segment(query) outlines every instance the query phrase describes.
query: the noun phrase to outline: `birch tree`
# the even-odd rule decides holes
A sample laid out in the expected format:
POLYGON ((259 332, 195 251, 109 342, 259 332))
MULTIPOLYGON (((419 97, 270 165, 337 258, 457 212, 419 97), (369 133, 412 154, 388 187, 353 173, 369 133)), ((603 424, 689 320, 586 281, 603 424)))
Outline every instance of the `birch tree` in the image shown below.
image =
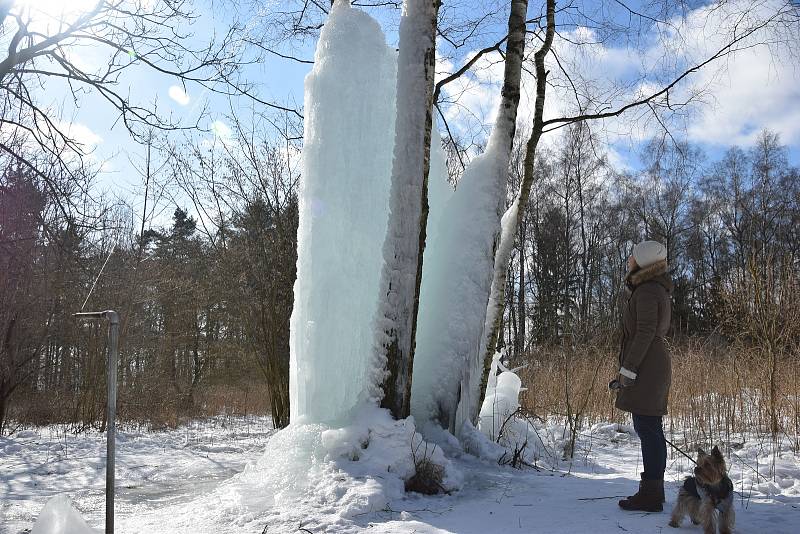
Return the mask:
POLYGON ((382 385, 383 392, 382 406, 388 408, 396 418, 406 418, 410 412, 411 378, 414 356, 416 327, 428 212, 428 178, 430 159, 435 57, 435 45, 439 0, 406 0, 401 21, 397 78, 397 107, 388 228, 383 250, 384 264, 381 279, 381 297, 383 301, 378 311, 381 330, 376 341, 377 357, 385 360, 386 373, 382 385))

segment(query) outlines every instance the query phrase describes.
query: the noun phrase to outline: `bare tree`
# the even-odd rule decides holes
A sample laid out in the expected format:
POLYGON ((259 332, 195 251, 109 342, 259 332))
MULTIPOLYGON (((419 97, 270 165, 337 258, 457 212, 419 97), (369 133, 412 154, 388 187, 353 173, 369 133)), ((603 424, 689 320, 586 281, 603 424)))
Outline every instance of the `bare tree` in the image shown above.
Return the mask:
POLYGON ((136 140, 145 141, 151 130, 185 130, 199 127, 205 110, 199 109, 192 123, 184 123, 163 112, 155 103, 149 104, 138 101, 124 82, 127 75, 138 70, 170 78, 185 87, 191 85, 230 97, 244 96, 264 106, 288 111, 300 117, 299 111, 260 98, 254 85, 246 80, 243 71, 245 65, 262 60, 265 53, 255 46, 251 26, 235 20, 220 36, 199 43, 191 28, 198 17, 188 0, 163 0, 156 2, 137 0, 98 0, 84 10, 65 7, 60 13, 43 13, 27 5, 5 0, 0 11, 0 32, 9 39, 5 57, 0 56, 0 149, 31 169, 53 189, 47 174, 17 148, 19 140, 32 144, 59 163, 63 172, 68 173, 90 150, 70 130, 61 113, 48 104, 45 92, 63 90, 77 108, 91 95, 102 101, 117 113, 117 118, 136 140), (87 48, 104 57, 102 66, 94 68, 81 61, 81 55, 87 48))

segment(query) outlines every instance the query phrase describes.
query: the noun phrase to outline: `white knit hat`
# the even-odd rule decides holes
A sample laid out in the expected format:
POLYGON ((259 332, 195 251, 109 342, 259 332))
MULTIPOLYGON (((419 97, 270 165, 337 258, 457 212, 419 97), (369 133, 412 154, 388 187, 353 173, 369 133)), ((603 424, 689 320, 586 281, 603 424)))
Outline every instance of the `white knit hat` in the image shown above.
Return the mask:
POLYGON ((633 248, 632 254, 638 266, 643 268, 663 260, 667 260, 667 249, 662 243, 650 240, 638 243, 633 248))

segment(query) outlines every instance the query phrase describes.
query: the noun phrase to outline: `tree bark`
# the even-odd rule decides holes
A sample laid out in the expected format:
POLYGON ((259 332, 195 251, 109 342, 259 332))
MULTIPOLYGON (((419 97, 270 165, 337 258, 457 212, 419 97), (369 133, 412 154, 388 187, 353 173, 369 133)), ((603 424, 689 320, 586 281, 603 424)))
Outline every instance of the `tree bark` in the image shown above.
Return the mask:
POLYGON ((6 420, 7 404, 8 406, 7 400, 10 395, 5 391, 5 388, 0 387, 0 436, 2 436, 5 429, 6 420))
POLYGON ((387 408, 397 419, 407 417, 410 412, 411 383, 428 210, 428 193, 435 66, 435 42, 439 0, 406 0, 400 26, 399 56, 398 60, 396 134, 390 196, 390 213, 384 249, 384 265, 381 278, 383 300, 378 313, 382 331, 376 341, 376 367, 386 370, 379 390, 373 393, 381 398, 381 406, 387 408))
POLYGON ((517 299, 517 317, 518 325, 516 338, 514 342, 515 356, 518 356, 524 353, 526 338, 526 320, 525 279, 525 249, 526 233, 522 232, 520 236, 519 251, 520 256, 519 259, 520 264, 519 271, 519 281, 517 299))

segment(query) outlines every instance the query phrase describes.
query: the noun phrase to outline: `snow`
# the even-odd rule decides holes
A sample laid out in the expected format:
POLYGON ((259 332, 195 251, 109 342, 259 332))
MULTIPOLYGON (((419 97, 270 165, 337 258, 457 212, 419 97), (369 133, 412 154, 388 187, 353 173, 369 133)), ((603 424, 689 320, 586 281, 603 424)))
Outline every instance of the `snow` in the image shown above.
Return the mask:
MULTIPOLYGON (((275 432, 268 417, 217 417, 193 422, 175 430, 149 431, 118 425, 116 464, 116 511, 118 520, 130 521, 144 511, 172 504, 185 503, 243 470, 246 464, 261 456, 269 438, 275 432)), ((102 528, 105 514, 105 469, 106 441, 104 433, 91 432, 75 435, 62 426, 51 426, 43 428, 22 430, 9 437, 0 437, 0 534, 16 534, 25 528, 31 528, 46 502, 57 495, 71 499, 73 506, 86 520, 91 527, 102 528)))
POLYGON ((69 498, 62 495, 57 495, 48 500, 38 518, 30 534, 94 534, 99 531, 90 528, 86 523, 78 511, 74 509, 69 498))
MULTIPOLYGON (((402 498, 405 492, 404 482, 415 473, 412 449, 425 446, 421 436, 415 429, 412 418, 396 422, 385 409, 364 405, 354 419, 357 423, 344 427, 331 427, 321 424, 294 424, 277 434, 270 442, 264 455, 246 470, 229 489, 224 501, 238 514, 257 515, 268 511, 270 502, 290 514, 297 501, 302 501, 338 524, 343 524, 354 517, 385 508, 391 500, 402 498), (243 511, 238 505, 243 502, 248 503, 243 511)), ((444 486, 450 490, 458 489, 461 475, 445 457, 440 448, 430 448, 428 458, 445 468, 444 486)))
MULTIPOLYGON (((276 435, 270 443, 263 457, 237 480, 229 502, 239 503, 248 495, 273 495, 273 503, 282 509, 276 520, 291 523, 294 519, 293 511, 299 501, 315 509, 310 515, 325 516, 324 524, 346 526, 355 518, 387 507, 391 501, 404 498, 406 481, 415 473, 414 457, 422 453, 432 462, 444 468, 443 487, 449 491, 459 489, 462 475, 444 455, 442 449, 427 445, 415 428, 412 418, 396 422, 385 409, 365 405, 359 411, 352 425, 337 428, 324 425, 293 425, 276 435)), ((255 516, 268 511, 263 498, 251 502, 245 514, 255 516)), ((241 510, 233 506, 235 512, 241 515, 241 510)))
POLYGON ((348 2, 336 2, 321 32, 313 68, 306 78, 303 165, 299 196, 298 258, 290 338, 290 389, 291 421, 304 423, 337 422, 345 424, 359 401, 369 395, 370 359, 374 339, 373 322, 376 311, 382 261, 382 246, 386 234, 395 114, 396 54, 387 45, 379 24, 360 10, 351 8, 348 2))
MULTIPOLYGON (((536 427, 551 454, 538 463, 540 470, 511 468, 464 453, 448 452, 453 469, 461 474, 458 491, 433 497, 401 492, 398 483, 386 484, 369 474, 379 467, 390 477, 409 468, 398 437, 412 435, 408 423, 390 422, 375 408, 360 416, 360 423, 326 434, 330 428, 323 425, 298 425, 274 434, 266 418, 217 418, 194 422, 177 430, 151 432, 124 429, 118 447, 118 481, 116 529, 120 534, 273 533, 298 532, 300 525, 316 534, 369 532, 486 534, 514 531, 552 533, 594 532, 598 534, 667 532, 668 515, 683 477, 692 470, 688 460, 671 450, 667 474, 667 504, 662 514, 625 513, 616 507, 617 496, 633 493, 640 469, 639 442, 629 425, 603 423, 584 429, 579 436, 574 462, 563 461, 560 455, 567 437, 563 425, 553 421, 536 427), (204 452, 202 446, 215 447, 228 452, 204 452), (350 457, 355 450, 361 456, 357 461, 350 457), (361 445, 364 437, 370 441, 365 450, 361 445)), ((102 529, 104 513, 103 484, 104 434, 65 434, 61 427, 48 427, 0 438, 0 534, 17 534, 32 528, 47 502, 55 495, 67 496, 91 528, 102 529)), ((800 455, 792 452, 787 437, 772 462, 769 436, 749 435, 731 437, 733 449, 727 457, 736 492, 737 532, 796 533, 800 498, 800 455)), ((701 532, 700 528, 686 525, 680 532, 701 532)))

